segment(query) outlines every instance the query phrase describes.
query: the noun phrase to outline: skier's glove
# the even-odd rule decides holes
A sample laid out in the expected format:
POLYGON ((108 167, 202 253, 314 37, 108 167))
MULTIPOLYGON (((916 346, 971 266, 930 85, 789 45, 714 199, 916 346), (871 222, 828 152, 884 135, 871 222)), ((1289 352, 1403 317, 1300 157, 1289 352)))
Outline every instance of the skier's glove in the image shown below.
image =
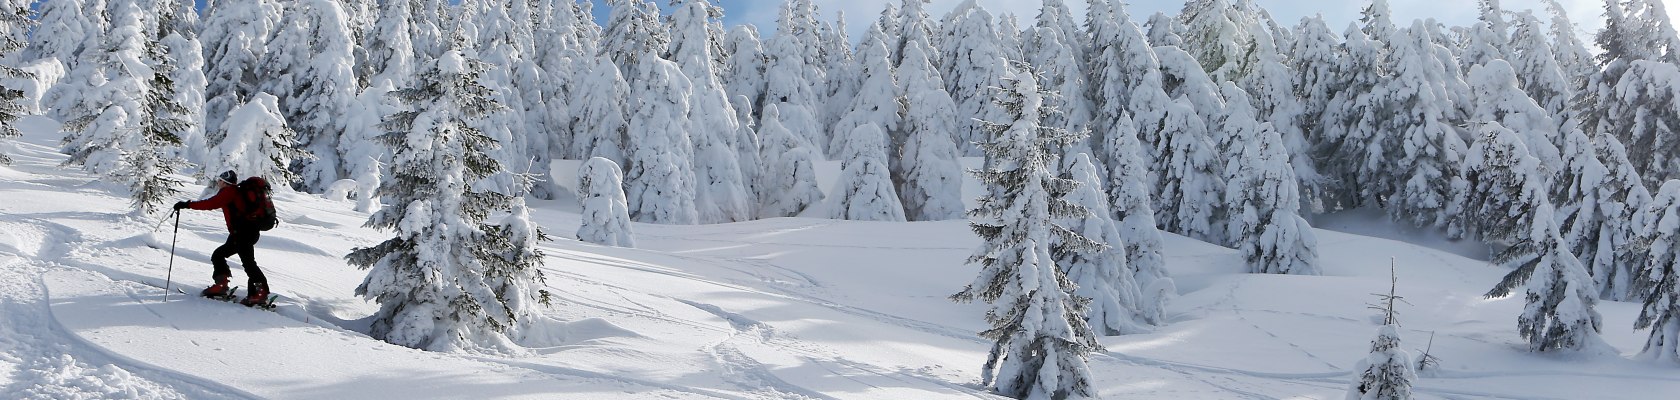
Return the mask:
POLYGON ((187 201, 180 201, 176 203, 175 203, 173 207, 174 210, 178 210, 185 209, 189 207, 189 202, 187 201))

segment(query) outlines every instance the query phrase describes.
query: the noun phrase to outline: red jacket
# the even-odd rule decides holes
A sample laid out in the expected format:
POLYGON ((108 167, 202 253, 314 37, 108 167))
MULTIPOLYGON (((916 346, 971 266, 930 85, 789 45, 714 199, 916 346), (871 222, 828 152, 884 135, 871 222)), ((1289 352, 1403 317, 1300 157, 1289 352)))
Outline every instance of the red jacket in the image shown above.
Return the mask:
POLYGON ((233 185, 227 185, 222 188, 213 196, 207 199, 190 202, 186 205, 190 208, 197 210, 209 210, 222 209, 224 215, 225 223, 231 232, 233 229, 234 208, 239 196, 239 189, 233 185))

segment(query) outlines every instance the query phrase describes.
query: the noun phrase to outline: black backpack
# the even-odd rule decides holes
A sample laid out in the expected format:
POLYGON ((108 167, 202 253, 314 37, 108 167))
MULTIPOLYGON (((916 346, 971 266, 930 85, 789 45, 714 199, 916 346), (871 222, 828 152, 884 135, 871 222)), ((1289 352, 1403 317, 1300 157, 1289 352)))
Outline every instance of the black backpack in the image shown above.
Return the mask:
POLYGON ((272 189, 265 179, 258 177, 250 177, 238 184, 235 210, 236 224, 262 231, 269 231, 278 224, 277 214, 271 198, 272 189))

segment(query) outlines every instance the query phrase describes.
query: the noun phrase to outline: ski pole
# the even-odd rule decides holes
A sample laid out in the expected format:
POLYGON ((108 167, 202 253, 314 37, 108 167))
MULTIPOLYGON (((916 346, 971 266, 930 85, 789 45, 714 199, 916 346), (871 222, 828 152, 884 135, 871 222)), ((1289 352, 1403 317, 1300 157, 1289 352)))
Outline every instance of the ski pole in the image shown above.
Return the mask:
POLYGON ((170 259, 168 264, 168 268, 166 272, 166 283, 163 301, 167 303, 168 294, 172 284, 172 271, 176 242, 178 238, 179 222, 179 210, 175 210, 173 213, 175 217, 174 230, 172 234, 172 239, 170 251, 170 259))

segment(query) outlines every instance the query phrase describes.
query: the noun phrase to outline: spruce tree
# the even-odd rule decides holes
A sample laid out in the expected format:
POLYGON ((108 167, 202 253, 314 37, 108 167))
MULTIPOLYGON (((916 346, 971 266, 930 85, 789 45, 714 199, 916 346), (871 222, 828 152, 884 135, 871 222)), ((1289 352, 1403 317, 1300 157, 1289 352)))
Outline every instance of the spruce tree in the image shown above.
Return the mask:
POLYGON ((883 151, 886 133, 870 122, 853 129, 848 135, 840 136, 845 141, 835 144, 841 150, 842 170, 827 200, 829 218, 849 220, 898 222, 905 221, 904 210, 893 185, 886 155, 883 151))
MULTIPOLYGON (((1340 93, 1338 70, 1341 56, 1338 48, 1342 40, 1325 22, 1321 16, 1304 17, 1293 33, 1296 38, 1295 46, 1289 50, 1289 57, 1294 74, 1292 81, 1294 92, 1301 106, 1296 124, 1309 144, 1318 145, 1327 135, 1326 130, 1334 125, 1325 123, 1324 117, 1333 97, 1340 93)), ((1319 157, 1314 157, 1314 163, 1325 161, 1319 157)))
POLYGON ((1166 117, 1163 121, 1157 149, 1157 157, 1150 172, 1156 177, 1155 190, 1155 209, 1158 222, 1164 230, 1209 242, 1220 243, 1223 232, 1215 230, 1216 220, 1220 218, 1225 184, 1217 146, 1208 137, 1206 125, 1195 113, 1187 100, 1181 98, 1168 106, 1166 117))
MULTIPOLYGON (((0 7, 0 59, 13 59, 26 43, 19 34, 25 31, 33 22, 28 18, 29 12, 26 7, 17 6, 0 7)), ((23 106, 19 102, 23 97, 23 92, 0 84, 0 143, 21 135, 15 126, 17 119, 23 111, 23 106)), ((12 66, 0 64, 0 78, 27 78, 30 74, 12 66)), ((12 162, 8 155, 0 152, 0 165, 7 165, 12 162)))
POLYGON ((1597 289, 1587 271, 1572 253, 1561 236, 1551 204, 1542 201, 1531 214, 1533 218, 1526 236, 1523 241, 1501 253, 1494 261, 1515 268, 1484 296, 1488 298, 1507 297, 1520 285, 1526 285, 1526 307, 1518 319, 1518 333, 1528 341, 1529 351, 1582 350, 1601 348, 1605 345, 1598 336, 1602 323, 1600 315, 1594 308, 1597 297, 1597 289))
POLYGON ((654 2, 647 0, 612 0, 605 3, 611 9, 599 45, 600 55, 608 58, 619 68, 621 74, 633 80, 635 70, 640 64, 641 58, 649 54, 658 55, 664 53, 668 47, 669 37, 665 28, 659 21, 659 10, 654 2))
POLYGON ((573 132, 570 157, 576 159, 599 157, 605 158, 621 165, 627 161, 626 146, 628 120, 625 112, 629 109, 629 86, 613 62, 605 57, 593 57, 580 61, 583 69, 577 88, 573 91, 569 102, 572 106, 572 120, 570 124, 573 132))
MULTIPOLYGON (((34 21, 30 20, 27 7, 20 9, 8 9, 0 19, 4 19, 4 32, 23 32, 31 23, 38 23, 34 30, 33 37, 25 43, 23 37, 12 37, 7 41, 12 45, 26 44, 27 48, 23 50, 24 59, 39 59, 56 58, 60 65, 69 66, 75 62, 78 55, 89 43, 90 38, 103 33, 96 31, 97 27, 84 11, 84 0, 58 0, 43 2, 39 5, 37 17, 34 21)), ((13 58, 9 49, 6 58, 13 58)))
POLYGON ((1050 151, 1080 139, 1077 134, 1038 124, 1046 110, 1043 93, 1032 75, 1008 75, 997 101, 1012 118, 986 123, 991 139, 982 146, 994 161, 987 169, 972 172, 985 184, 1000 188, 981 198, 978 207, 970 211, 972 228, 984 243, 968 261, 982 267, 975 281, 950 298, 959 302, 983 301, 992 305, 985 318, 992 326, 980 335, 995 341, 982 371, 982 384, 1002 395, 1015 398, 1075 398, 1095 396, 1085 355, 1101 347, 1083 317, 1087 300, 1072 293, 1076 286, 1055 263, 1051 245, 1059 242, 1065 251, 1088 251, 1105 246, 1058 224, 1057 219, 1080 217, 1091 212, 1063 198, 1079 184, 1054 176, 1050 151))
POLYGON ((371 87, 381 81, 389 81, 394 85, 407 86, 414 73, 416 61, 415 46, 411 35, 412 27, 411 17, 413 1, 389 1, 379 7, 377 17, 361 46, 366 53, 364 61, 357 64, 357 76, 371 87))
POLYGON ((582 221, 577 233, 578 240, 610 246, 623 247, 635 247, 628 211, 628 204, 623 190, 621 168, 609 159, 594 157, 583 163, 578 173, 579 181, 577 195, 580 200, 582 221))
POLYGON ((1530 12, 1518 13, 1516 29, 1512 41, 1512 55, 1510 60, 1520 79, 1524 92, 1559 123, 1564 119, 1575 90, 1562 68, 1540 21, 1530 12))
POLYGON ((1626 301, 1634 298, 1633 286, 1637 279, 1636 275, 1648 255, 1636 242, 1646 206, 1651 203, 1651 195, 1629 160, 1626 149, 1613 136, 1601 135, 1593 140, 1596 155, 1606 170, 1598 186, 1593 188, 1596 207, 1588 210, 1586 202, 1582 202, 1577 217, 1565 220, 1571 222, 1566 238, 1574 243, 1575 253, 1587 267, 1600 288, 1600 299, 1626 301))
MULTIPOLYGON (((281 3, 273 0, 219 1, 209 6, 199 36, 204 39, 205 74, 208 80, 205 92, 206 102, 204 111, 206 127, 220 127, 231 110, 262 89, 259 85, 270 78, 263 73, 261 66, 269 39, 280 26, 283 12, 281 3)), ((220 135, 211 131, 206 145, 215 146, 220 142, 220 135)))
POLYGON ((1400 301, 1401 297, 1394 294, 1394 287, 1391 280, 1391 291, 1386 295, 1377 295, 1384 302, 1380 308, 1384 313, 1383 326, 1379 328, 1377 336, 1371 343, 1370 353, 1358 362, 1354 369, 1356 376, 1354 380, 1350 380, 1345 399, 1350 400, 1403 400, 1412 398, 1413 382, 1418 378, 1409 353, 1403 348, 1394 306, 1395 301, 1400 301))
POLYGON ((1469 118, 1473 121, 1490 121, 1497 122, 1520 135, 1530 154, 1539 160, 1539 166, 1548 177, 1562 164, 1559 148, 1562 142, 1562 136, 1558 130, 1558 125, 1546 110, 1534 102, 1519 86, 1517 76, 1509 63, 1504 60, 1493 60, 1487 63, 1470 68, 1467 81, 1475 94, 1475 106, 1469 118))
POLYGON ((1227 235, 1232 243, 1238 244, 1251 273, 1314 275, 1321 273, 1317 263, 1317 241, 1312 229, 1298 211, 1300 203, 1297 181, 1280 137, 1273 131, 1264 128, 1256 138, 1245 144, 1239 156, 1231 163, 1227 172, 1232 177, 1226 186, 1225 199, 1230 219, 1227 235))
POLYGON ((778 106, 771 103, 763 113, 763 125, 759 132, 761 136, 761 152, 762 162, 756 186, 763 189, 758 192, 758 210, 760 218, 792 217, 798 215, 823 198, 823 194, 817 185, 814 163, 818 156, 814 148, 801 137, 795 135, 782 125, 778 106))
POLYGON ((1640 228, 1642 247, 1650 255, 1639 267, 1639 278, 1634 289, 1635 298, 1644 302, 1641 312, 1635 323, 1635 329, 1652 329, 1641 353, 1642 358, 1680 363, 1680 181, 1671 180, 1664 183, 1645 212, 1650 216, 1640 228))
MULTIPOLYGON (((888 161, 896 169, 901 168, 897 150, 905 141, 904 130, 901 126, 903 104, 901 100, 897 82, 886 45, 877 36, 869 36, 860 46, 858 58, 863 64, 862 76, 863 82, 848 111, 832 128, 834 136, 828 147, 832 156, 844 157, 843 143, 852 139, 851 133, 865 125, 873 125, 888 136, 880 145, 882 149, 887 149, 888 161)), ((879 32, 878 27, 872 27, 871 32, 879 32)))
POLYGON ((899 71, 904 99, 904 128, 907 140, 899 151, 903 160, 899 168, 893 171, 907 219, 914 221, 934 221, 961 218, 963 213, 961 167, 954 138, 957 128, 954 103, 944 87, 941 77, 919 42, 912 42, 906 47, 899 71))
POLYGON ((1430 49, 1434 48, 1421 22, 1416 22, 1410 28, 1400 31, 1390 43, 1392 50, 1390 68, 1394 75, 1383 86, 1387 96, 1379 100, 1384 108, 1395 111, 1380 116, 1377 140, 1366 162, 1360 169, 1361 182, 1365 183, 1364 198, 1385 199, 1383 203, 1393 219, 1421 227, 1438 227, 1446 224, 1453 186, 1459 178, 1460 163, 1467 149, 1459 134, 1440 70, 1443 64, 1451 61, 1437 59, 1430 49))
POLYGON ((1335 66, 1331 86, 1337 89, 1329 100, 1323 115, 1321 136, 1315 139, 1315 157, 1331 184, 1325 188, 1326 208, 1330 210, 1358 208, 1368 200, 1361 191, 1370 184, 1361 175, 1371 151, 1369 145, 1376 142, 1381 121, 1376 118, 1381 103, 1379 88, 1385 81, 1383 64, 1382 42, 1374 40, 1355 25, 1349 24, 1340 52, 1340 62, 1335 66))
POLYGON ((693 145, 687 132, 692 85, 676 65, 650 53, 637 58, 639 63, 632 78, 631 98, 634 99, 625 143, 628 162, 626 168, 625 185, 632 219, 639 222, 666 224, 696 224, 700 220, 695 204, 696 176, 692 162, 693 145))
POLYGON ((717 58, 713 50, 716 40, 710 35, 710 14, 715 8, 703 0, 689 0, 671 18, 672 39, 669 59, 675 61, 692 85, 687 121, 694 147, 693 167, 696 181, 695 204, 701 223, 721 223, 745 221, 752 218, 752 201, 747 182, 735 151, 740 124, 723 85, 718 80, 715 66, 717 58))
MULTIPOLYGON (((731 97, 742 96, 746 97, 753 110, 763 110, 763 94, 766 83, 765 78, 767 59, 761 44, 755 27, 751 25, 740 25, 731 29, 722 43, 726 54, 725 70, 720 72, 726 91, 731 97)), ((756 118, 757 114, 750 114, 756 118)))
POLYGON ((992 15, 973 1, 965 1, 952 11, 945 24, 945 40, 938 53, 944 54, 942 72, 947 89, 957 106, 958 131, 956 137, 958 146, 965 156, 979 156, 981 152, 977 144, 984 142, 986 129, 979 121, 1000 119, 1001 112, 990 98, 990 88, 998 86, 997 77, 1004 75, 1007 67, 1006 53, 999 42, 992 15))
MULTIPOLYGON (((358 92, 354 71, 353 41, 344 12, 335 0, 311 0, 290 4, 264 55, 259 73, 268 78, 261 83, 261 91, 275 95, 290 127, 298 132, 299 146, 315 156, 314 160, 295 164, 292 168, 300 177, 300 188, 311 191, 320 191, 346 174, 336 146, 345 127, 344 120, 358 92)), ((253 94, 245 93, 240 99, 247 98, 253 94)))
POLYGON ((1147 151, 1137 137, 1136 131, 1129 116, 1123 115, 1105 137, 1109 143, 1104 147, 1109 149, 1109 205, 1124 245, 1128 265, 1134 272, 1134 280, 1140 288, 1140 301, 1135 308, 1139 321, 1154 325, 1164 325, 1164 307, 1167 300, 1176 290, 1173 280, 1168 276, 1165 266, 1163 237, 1157 226, 1155 213, 1152 205, 1149 166, 1143 158, 1147 151))
POLYGON ((1141 312, 1137 311, 1143 303, 1134 268, 1127 264, 1128 257, 1125 251, 1129 246, 1121 235, 1107 205, 1108 201, 1099 172, 1086 153, 1071 154, 1069 177, 1079 185, 1063 198, 1070 203, 1088 209, 1090 213, 1080 218, 1060 219, 1057 224, 1105 246, 1083 252, 1066 250, 1059 244, 1051 248, 1057 264, 1076 287, 1074 296, 1090 299, 1085 317, 1092 330, 1108 336, 1146 332, 1145 321, 1139 321, 1141 312))
POLYGON ((1537 160, 1530 156, 1522 140, 1517 134, 1495 122, 1482 124, 1478 131, 1479 136, 1468 152, 1460 173, 1464 183, 1455 185, 1454 196, 1450 203, 1448 233, 1454 237, 1467 237, 1493 243, 1510 243, 1532 236, 1530 223, 1536 219, 1532 216, 1536 208, 1547 201, 1544 183, 1537 160))
POLYGON ((217 159, 207 164, 206 171, 237 171, 243 175, 264 177, 272 184, 288 184, 297 180, 297 176, 287 168, 294 160, 307 159, 311 155, 297 147, 296 134, 286 124, 275 97, 266 93, 258 92, 247 103, 236 108, 224 120, 224 126, 217 128, 226 135, 213 152, 217 159))
POLYGON ((474 189, 475 184, 504 169, 488 152, 499 144, 474 127, 475 121, 504 106, 491 100, 489 89, 478 83, 477 75, 492 67, 452 49, 424 66, 412 86, 391 93, 412 108, 389 116, 384 124, 388 133, 380 138, 392 151, 391 179, 385 180, 379 190, 389 204, 371 216, 367 226, 393 231, 395 236, 379 244, 355 249, 346 258, 348 262, 370 272, 355 293, 381 305, 371 319, 370 335, 394 344, 432 351, 510 352, 516 347, 508 338, 530 316, 535 305, 548 303, 547 292, 529 289, 540 286, 543 279, 537 268, 543 260, 531 245, 542 236, 524 217, 520 204, 510 194, 474 189), (491 213, 512 208, 513 214, 499 224, 486 221, 491 213))

